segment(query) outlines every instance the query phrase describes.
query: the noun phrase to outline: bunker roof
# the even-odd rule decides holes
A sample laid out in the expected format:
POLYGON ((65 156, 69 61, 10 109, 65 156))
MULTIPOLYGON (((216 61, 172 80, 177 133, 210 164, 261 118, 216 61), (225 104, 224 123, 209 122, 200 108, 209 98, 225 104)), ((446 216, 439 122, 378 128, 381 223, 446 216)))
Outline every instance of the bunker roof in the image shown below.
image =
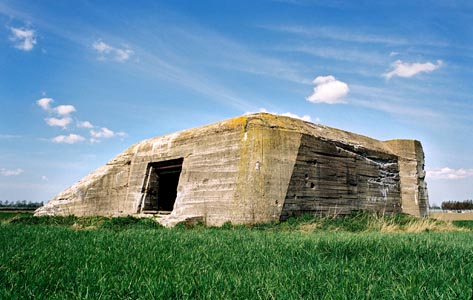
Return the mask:
POLYGON ((394 154, 385 142, 365 136, 334 128, 327 126, 313 123, 294 118, 266 113, 256 113, 254 114, 247 114, 208 125, 200 127, 189 129, 163 136, 157 136, 134 145, 129 148, 130 152, 137 152, 139 147, 145 144, 152 144, 164 137, 168 137, 172 140, 177 139, 183 139, 203 135, 215 134, 232 130, 240 130, 245 131, 252 126, 257 126, 282 130, 283 131, 291 131, 316 137, 328 141, 350 145, 356 148, 369 150, 391 154, 394 154))

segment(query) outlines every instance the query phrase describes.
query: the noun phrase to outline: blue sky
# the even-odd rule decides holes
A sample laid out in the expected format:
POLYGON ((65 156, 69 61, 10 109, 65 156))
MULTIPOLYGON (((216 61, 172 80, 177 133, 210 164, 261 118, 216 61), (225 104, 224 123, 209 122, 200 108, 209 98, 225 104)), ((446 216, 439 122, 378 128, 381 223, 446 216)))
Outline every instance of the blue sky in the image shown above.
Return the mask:
POLYGON ((385 140, 397 138, 419 139, 423 144, 426 157, 427 179, 431 203, 438 204, 446 200, 473 199, 473 161, 470 156, 473 145, 473 84, 473 4, 468 1, 319 1, 315 0, 207 1, 87 1, 18 1, 0 0, 0 200, 46 201, 134 143, 152 137, 207 124, 251 112, 264 111, 295 116, 318 123, 385 140))

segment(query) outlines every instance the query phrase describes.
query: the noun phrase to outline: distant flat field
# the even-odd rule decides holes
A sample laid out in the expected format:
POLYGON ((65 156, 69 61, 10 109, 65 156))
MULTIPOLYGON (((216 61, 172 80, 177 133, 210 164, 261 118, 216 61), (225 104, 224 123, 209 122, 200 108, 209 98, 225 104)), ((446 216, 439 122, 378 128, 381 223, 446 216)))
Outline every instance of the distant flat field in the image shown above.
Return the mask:
POLYGON ((447 213, 437 212, 435 213, 430 213, 429 217, 440 220, 449 221, 472 220, 473 220, 473 214, 472 212, 466 213, 447 213))

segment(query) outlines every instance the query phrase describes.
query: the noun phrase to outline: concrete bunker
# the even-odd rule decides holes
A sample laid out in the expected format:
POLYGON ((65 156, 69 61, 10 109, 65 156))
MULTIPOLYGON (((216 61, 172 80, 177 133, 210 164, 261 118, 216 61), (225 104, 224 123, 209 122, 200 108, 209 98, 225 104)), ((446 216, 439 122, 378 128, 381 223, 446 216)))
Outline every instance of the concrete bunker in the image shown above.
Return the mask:
POLYGON ((36 211, 36 215, 119 216, 131 215, 153 217, 163 225, 169 226, 190 218, 199 218, 209 225, 221 225, 228 221, 238 224, 276 221, 306 213, 322 215, 347 215, 357 211, 364 211, 390 214, 402 212, 421 217, 428 215, 428 198, 424 167, 424 155, 421 143, 415 140, 399 140, 381 141, 349 132, 292 118, 263 113, 258 113, 234 118, 209 125, 149 139, 131 146, 102 167, 94 171, 53 198, 47 204, 36 211))
POLYGON ((153 162, 148 164, 147 170, 143 186, 143 201, 139 209, 141 213, 148 214, 170 214, 173 209, 177 195, 177 190, 182 169, 183 158, 158 162, 153 162))

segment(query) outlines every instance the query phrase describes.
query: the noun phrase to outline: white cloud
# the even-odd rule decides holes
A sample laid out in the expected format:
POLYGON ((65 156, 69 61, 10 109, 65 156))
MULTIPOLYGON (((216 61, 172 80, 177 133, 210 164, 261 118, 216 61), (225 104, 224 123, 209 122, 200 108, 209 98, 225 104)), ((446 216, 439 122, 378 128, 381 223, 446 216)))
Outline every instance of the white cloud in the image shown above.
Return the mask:
MULTIPOLYGON (((42 98, 36 101, 37 105, 49 113, 50 117, 44 119, 47 125, 54 127, 60 127, 63 129, 67 129, 69 124, 71 124, 74 120, 71 114, 77 111, 73 105, 62 105, 54 106, 50 105, 55 101, 51 98, 42 98)), ((124 137, 128 135, 123 132, 115 132, 105 127, 103 127, 97 130, 94 130, 95 126, 91 122, 75 120, 75 124, 76 128, 81 128, 90 129, 89 133, 91 137, 90 140, 91 143, 97 143, 101 141, 101 139, 108 139, 114 137, 124 137)), ((84 141, 87 139, 80 135, 72 133, 68 135, 60 135, 51 139, 52 142, 59 143, 73 144, 84 141)), ((98 49, 108 49, 103 45, 98 45, 98 49)), ((1 134, 0 138, 2 138, 1 134)))
POLYGON ((128 60, 134 53, 135 52, 130 49, 126 48, 122 49, 111 46, 107 44, 100 40, 98 40, 92 44, 92 46, 97 52, 101 54, 99 57, 100 60, 111 59, 120 62, 124 62, 128 60))
POLYGON ((93 124, 88 121, 77 121, 77 127, 80 128, 87 128, 89 129, 94 127, 93 124))
POLYGON ((99 41, 94 42, 94 44, 92 45, 94 49, 98 51, 100 53, 107 53, 111 52, 113 48, 107 44, 99 40, 99 41))
MULTIPOLYGON (((268 113, 276 115, 284 116, 298 119, 309 122, 312 122, 312 120, 311 116, 307 115, 300 116, 296 114, 289 112, 284 113, 270 112, 265 109, 266 108, 261 108, 258 112, 268 113)), ((256 113, 254 112, 246 112, 245 115, 256 113)), ((317 118, 316 117, 315 122, 319 122, 320 120, 321 119, 317 118)))
POLYGON ((55 101, 51 98, 42 98, 36 101, 37 105, 41 107, 43 110, 54 113, 60 116, 67 116, 76 111, 75 107, 72 105, 59 105, 55 107, 50 106, 55 101))
POLYGON ((72 118, 68 116, 72 113, 76 111, 75 107, 71 105, 60 105, 52 108, 51 104, 55 101, 51 98, 42 98, 36 101, 37 105, 41 107, 44 110, 50 113, 57 115, 57 117, 52 117, 44 119, 49 126, 55 126, 59 127, 66 128, 66 126, 72 122, 72 118))
POLYGON ((41 179, 44 181, 48 181, 49 180, 47 176, 43 175, 42 177, 41 175, 41 179))
POLYGON ((132 50, 128 49, 115 49, 115 60, 121 62, 127 61, 134 52, 132 50))
POLYGON ((66 128, 68 124, 69 124, 73 121, 72 120, 70 117, 58 118, 50 117, 52 118, 47 118, 45 119, 46 123, 50 126, 55 126, 59 127, 66 128))
POLYGON ((95 130, 90 130, 90 133, 93 138, 92 137, 91 142, 98 142, 98 139, 105 138, 111 138, 117 136, 125 137, 127 134, 123 132, 115 132, 105 127, 102 127, 101 129, 97 131, 95 130))
POLYGON ((37 101, 36 103, 44 110, 49 111, 51 108, 51 103, 55 101, 51 98, 42 98, 38 100, 37 101))
POLYGON ((315 103, 325 103, 329 104, 344 103, 343 98, 349 93, 349 88, 347 84, 341 81, 337 80, 333 76, 329 75, 330 76, 319 76, 315 78, 313 82, 316 86, 313 91, 312 95, 306 98, 307 101, 315 103))
POLYGON ((64 135, 57 136, 52 139, 52 140, 54 143, 58 143, 73 144, 85 141, 85 138, 79 135, 75 134, 70 134, 66 136, 64 135))
POLYGON ((97 138, 110 138, 114 136, 115 134, 113 131, 108 129, 109 128, 102 127, 99 131, 91 130, 90 133, 92 137, 97 138))
POLYGON ((0 169, 0 174, 4 176, 17 176, 24 172, 23 170, 19 168, 14 170, 10 170, 3 168, 0 169))
POLYGON ((457 169, 453 169, 446 167, 442 168, 427 170, 426 173, 426 177, 429 179, 447 179, 451 180, 462 179, 473 176, 473 169, 462 169, 464 168, 457 169))
POLYGON ((33 49, 36 42, 35 31, 30 29, 17 28, 11 27, 11 29, 10 27, 11 33, 10 40, 15 43, 14 44, 15 48, 25 51, 29 51, 33 49))
POLYGON ((71 105, 60 105, 56 107, 55 106, 54 110, 56 113, 62 116, 66 116, 70 114, 71 113, 76 111, 75 107, 71 105))
POLYGON ((285 113, 283 113, 279 115, 293 118, 300 119, 304 121, 311 122, 312 120, 310 116, 309 115, 305 115, 301 116, 288 112, 285 113))
POLYGON ((443 63, 440 59, 435 64, 430 62, 422 63, 411 63, 413 64, 403 62, 400 60, 396 60, 392 65, 393 69, 389 72, 383 74, 382 76, 388 79, 392 78, 393 76, 397 76, 401 77, 408 78, 420 73, 428 73, 433 71, 439 68, 443 63))

